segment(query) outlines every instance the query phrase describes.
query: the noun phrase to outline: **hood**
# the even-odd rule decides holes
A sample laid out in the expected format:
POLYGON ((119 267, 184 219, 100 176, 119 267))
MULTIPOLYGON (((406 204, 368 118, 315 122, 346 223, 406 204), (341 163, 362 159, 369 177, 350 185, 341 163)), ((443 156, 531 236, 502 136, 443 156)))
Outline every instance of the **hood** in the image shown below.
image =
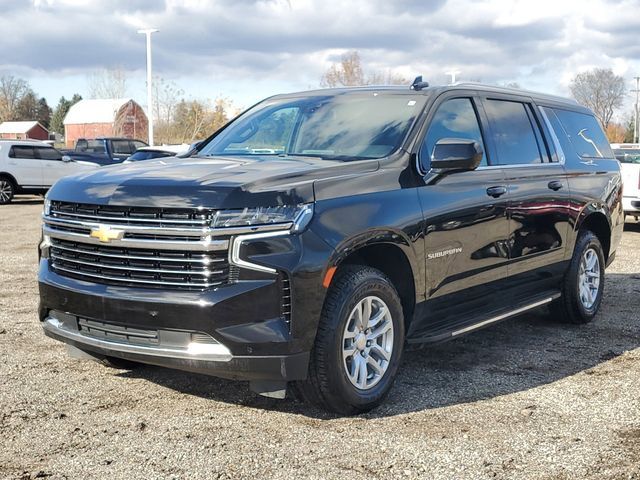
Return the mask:
POLYGON ((336 178, 374 171, 379 167, 376 160, 348 162, 330 161, 305 157, 294 157, 278 158, 258 157, 212 157, 164 158, 110 166, 66 177, 57 182, 48 193, 48 198, 52 200, 92 204, 174 208, 240 208, 244 207, 288 205, 314 202, 313 184, 315 180, 336 178))

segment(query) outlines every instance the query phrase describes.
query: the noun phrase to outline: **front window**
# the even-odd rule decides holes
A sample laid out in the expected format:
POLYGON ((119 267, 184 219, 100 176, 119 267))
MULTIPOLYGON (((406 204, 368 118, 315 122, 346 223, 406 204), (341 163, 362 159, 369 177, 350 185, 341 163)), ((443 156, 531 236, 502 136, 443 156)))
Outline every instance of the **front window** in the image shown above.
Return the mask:
POLYGON ((414 95, 368 92, 364 93, 271 100, 263 102, 246 113, 202 148, 198 155, 204 156, 237 155, 287 155, 319 157, 330 160, 352 160, 380 158, 389 155, 399 148, 424 105, 425 97, 419 94, 414 95))

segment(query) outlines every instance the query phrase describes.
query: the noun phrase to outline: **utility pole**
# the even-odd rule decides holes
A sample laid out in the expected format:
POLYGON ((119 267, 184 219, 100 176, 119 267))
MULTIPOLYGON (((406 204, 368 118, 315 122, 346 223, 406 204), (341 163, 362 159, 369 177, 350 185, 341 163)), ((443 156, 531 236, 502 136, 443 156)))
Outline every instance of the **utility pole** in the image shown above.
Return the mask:
POLYGON ((160 31, 157 29, 150 28, 138 30, 138 33, 146 35, 146 54, 147 76, 147 100, 148 122, 148 142, 150 146, 154 146, 153 127, 153 109, 152 86, 152 67, 151 44, 151 34, 160 31))
POLYGON ((634 135, 633 142, 638 144, 638 139, 640 136, 640 132, 638 123, 639 109, 639 105, 640 83, 640 76, 633 77, 636 81, 636 86, 635 90, 631 90, 631 92, 635 92, 636 96, 635 106, 634 129, 634 135))

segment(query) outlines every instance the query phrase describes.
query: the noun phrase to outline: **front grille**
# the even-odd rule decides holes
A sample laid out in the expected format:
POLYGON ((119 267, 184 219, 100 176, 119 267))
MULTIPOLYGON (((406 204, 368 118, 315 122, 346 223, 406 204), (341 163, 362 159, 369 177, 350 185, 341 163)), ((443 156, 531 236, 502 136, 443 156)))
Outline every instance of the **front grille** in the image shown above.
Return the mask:
POLYGON ((44 217, 44 233, 50 237, 50 268, 61 275, 97 283, 152 288, 195 289, 199 290, 218 287, 230 283, 228 253, 229 240, 232 232, 221 232, 213 238, 212 230, 207 225, 214 211, 195 209, 173 209, 102 206, 60 202, 51 202, 49 214, 44 217), (116 233, 113 238, 102 238, 91 234, 102 229, 116 233))
POLYGON ((160 227, 206 227, 214 212, 210 210, 198 209, 166 209, 151 207, 134 207, 85 204, 51 201, 51 212, 53 216, 63 219, 82 221, 107 222, 111 224, 126 225, 160 227))
POLYGON ((88 244, 52 238, 50 254, 51 268, 61 275, 88 279, 93 282, 112 284, 128 284, 142 286, 169 286, 200 289, 223 285, 228 282, 229 268, 226 252, 188 252, 122 248, 88 244))

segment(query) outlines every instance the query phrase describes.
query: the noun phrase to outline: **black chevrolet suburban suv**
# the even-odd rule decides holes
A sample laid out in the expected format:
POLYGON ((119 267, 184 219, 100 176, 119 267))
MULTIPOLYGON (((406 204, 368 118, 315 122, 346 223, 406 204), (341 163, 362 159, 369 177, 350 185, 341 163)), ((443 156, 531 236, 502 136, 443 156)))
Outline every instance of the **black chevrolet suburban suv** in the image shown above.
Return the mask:
POLYGON ((40 321, 46 334, 69 345, 72 352, 116 365, 143 363, 249 381, 253 391, 281 399, 288 390, 329 410, 348 415, 378 406, 390 390, 405 347, 448 340, 544 305, 559 322, 586 323, 594 318, 602 301, 605 267, 612 262, 623 230, 622 189, 619 165, 593 112, 570 100, 518 90, 470 84, 434 88, 417 82, 411 88, 370 87, 314 91, 270 97, 246 111, 182 158, 167 158, 111 167, 62 179, 49 191, 45 204, 39 269, 40 321))

